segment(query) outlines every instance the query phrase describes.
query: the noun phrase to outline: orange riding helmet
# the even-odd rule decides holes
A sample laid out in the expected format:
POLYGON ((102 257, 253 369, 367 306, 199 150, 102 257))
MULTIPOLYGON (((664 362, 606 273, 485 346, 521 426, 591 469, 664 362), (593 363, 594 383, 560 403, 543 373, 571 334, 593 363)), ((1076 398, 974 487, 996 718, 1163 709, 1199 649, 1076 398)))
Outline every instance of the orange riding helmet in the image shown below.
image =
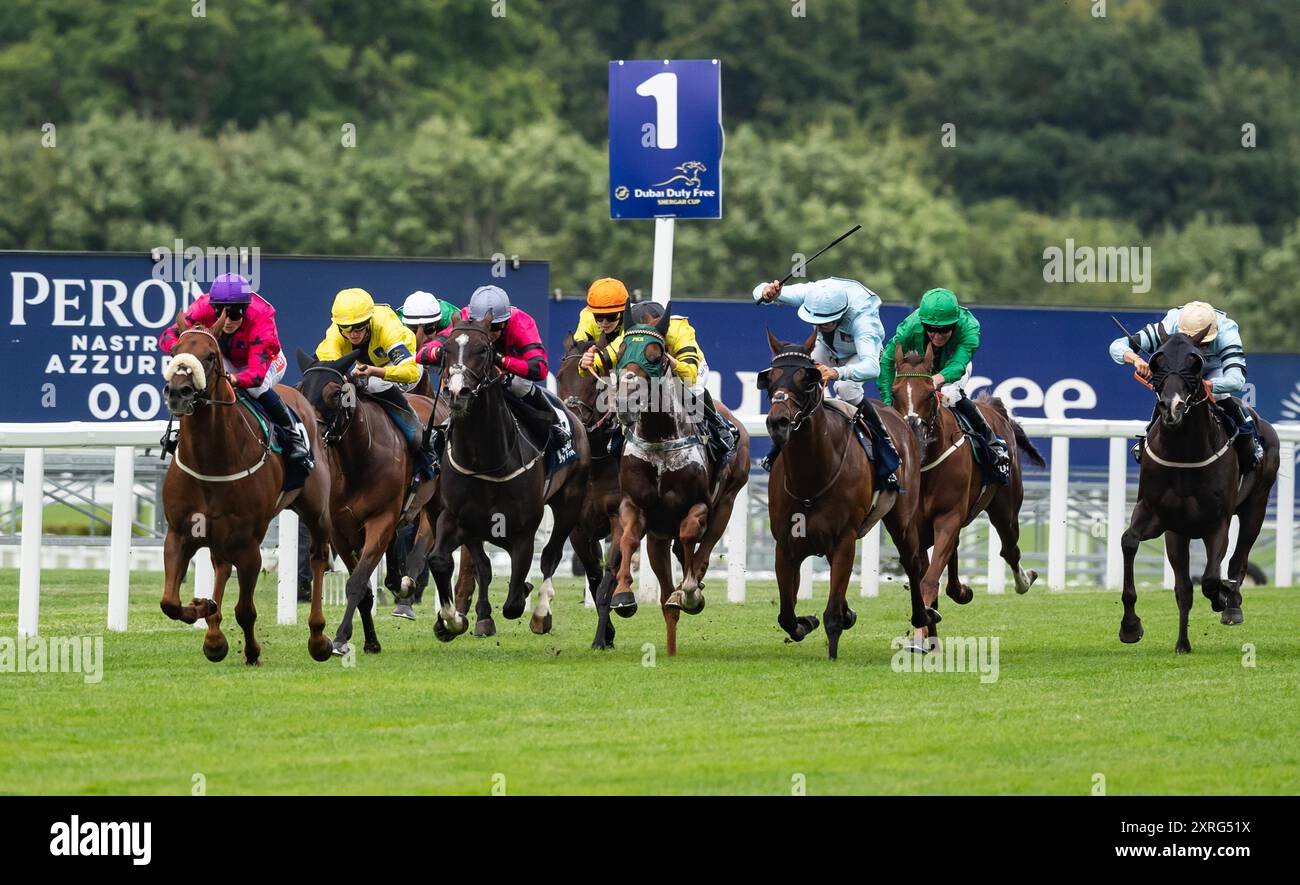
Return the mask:
POLYGON ((627 304, 629 300, 628 292, 624 284, 619 280, 612 278, 602 278, 592 283, 587 294, 587 306, 597 313, 605 313, 622 310, 627 304))

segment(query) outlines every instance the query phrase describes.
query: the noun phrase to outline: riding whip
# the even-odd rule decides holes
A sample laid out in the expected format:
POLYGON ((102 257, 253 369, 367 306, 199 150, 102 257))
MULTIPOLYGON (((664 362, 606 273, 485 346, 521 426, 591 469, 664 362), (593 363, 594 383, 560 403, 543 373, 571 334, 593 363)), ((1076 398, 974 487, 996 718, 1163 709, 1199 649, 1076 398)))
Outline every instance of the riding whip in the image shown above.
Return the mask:
MULTIPOLYGON (((862 225, 858 224, 825 246, 809 258, 803 262, 804 269, 817 258, 848 237, 859 230, 862 225)), ((782 286, 790 280, 795 274, 793 270, 779 282, 782 286)))

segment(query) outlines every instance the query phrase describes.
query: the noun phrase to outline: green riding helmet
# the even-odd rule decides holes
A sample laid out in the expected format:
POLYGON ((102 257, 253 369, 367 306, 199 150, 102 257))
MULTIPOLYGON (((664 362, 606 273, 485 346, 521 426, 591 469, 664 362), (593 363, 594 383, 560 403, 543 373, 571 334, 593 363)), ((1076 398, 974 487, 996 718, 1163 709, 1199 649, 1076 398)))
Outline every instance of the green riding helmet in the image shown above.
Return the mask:
POLYGON ((958 300, 953 292, 944 288, 935 288, 925 292, 921 299, 919 309, 919 319, 924 326, 944 327, 954 325, 959 321, 960 311, 958 300))

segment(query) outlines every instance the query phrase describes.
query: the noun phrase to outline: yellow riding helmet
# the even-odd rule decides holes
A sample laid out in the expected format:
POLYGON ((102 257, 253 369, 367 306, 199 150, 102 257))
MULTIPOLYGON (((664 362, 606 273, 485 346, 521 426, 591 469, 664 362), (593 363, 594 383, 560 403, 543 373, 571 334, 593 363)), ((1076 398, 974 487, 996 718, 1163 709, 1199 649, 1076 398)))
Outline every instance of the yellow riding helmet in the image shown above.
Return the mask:
POLYGON ((619 280, 612 278, 604 278, 594 281, 589 288, 587 296, 587 306, 596 312, 609 312, 623 309, 629 301, 629 296, 625 285, 619 280))
POLYGON ((372 296, 364 290, 359 288, 348 288, 338 292, 334 300, 332 310, 332 322, 337 325, 345 327, 358 325, 370 320, 374 313, 374 302, 372 296))

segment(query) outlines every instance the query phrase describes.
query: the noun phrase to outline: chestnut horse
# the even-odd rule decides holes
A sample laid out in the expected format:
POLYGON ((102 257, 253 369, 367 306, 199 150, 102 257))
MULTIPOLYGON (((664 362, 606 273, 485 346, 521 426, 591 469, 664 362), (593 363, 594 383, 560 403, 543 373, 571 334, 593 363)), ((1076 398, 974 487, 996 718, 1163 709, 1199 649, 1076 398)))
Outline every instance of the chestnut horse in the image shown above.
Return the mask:
MULTIPOLYGON (((742 426, 734 457, 722 468, 710 463, 702 427, 690 416, 680 380, 672 376, 664 338, 672 315, 669 303, 656 325, 632 324, 630 311, 625 311, 624 333, 617 357, 616 413, 627 439, 619 470, 621 491, 617 582, 610 603, 615 613, 629 618, 638 608, 631 587, 631 560, 643 537, 647 538, 647 554, 661 590, 661 607, 666 626, 667 653, 676 654, 676 628, 680 613, 697 614, 704 608, 703 581, 713 549, 727 527, 738 491, 746 484, 750 467, 748 434, 742 426), (683 582, 673 587, 669 545, 683 568, 683 582)), ((732 414, 719 402, 716 408, 729 421, 732 414)))
POLYGON ((586 494, 589 456, 585 431, 572 412, 567 413, 577 458, 547 476, 544 450, 532 442, 508 407, 505 390, 511 377, 496 366, 490 311, 482 321, 458 320, 439 354, 452 414, 438 487, 442 509, 437 518, 430 570, 439 592, 440 612, 433 631, 440 641, 450 641, 468 629, 469 581, 461 580, 454 598, 451 593, 452 550, 466 544, 479 565, 480 601, 486 600, 485 541, 508 551, 511 559, 510 585, 501 613, 510 620, 520 618, 532 586, 526 581, 544 508, 550 506, 554 518, 552 535, 541 553, 543 582, 529 626, 538 635, 550 632, 552 625, 551 600, 554 595, 552 577, 561 557, 565 541, 578 521, 586 494))
POLYGON ((589 487, 580 519, 570 536, 570 541, 585 570, 590 593, 597 609, 598 621, 592 649, 613 648, 615 631, 610 614, 610 597, 619 558, 619 510, 622 500, 619 478, 619 452, 610 452, 611 441, 618 429, 612 413, 607 407, 609 397, 601 395, 601 380, 592 376, 584 378, 579 371, 579 364, 588 342, 579 342, 576 346, 570 333, 564 341, 565 352, 556 375, 558 393, 569 409, 584 423, 591 452, 589 487), (602 556, 601 541, 610 539, 609 557, 602 556))
MULTIPOLYGON (((303 374, 300 386, 322 428, 332 482, 331 503, 332 544, 350 572, 346 587, 346 608, 332 645, 337 654, 347 653, 354 615, 359 609, 365 638, 363 650, 368 653, 381 652, 372 617, 373 590, 369 581, 381 558, 392 545, 403 513, 414 464, 404 438, 381 404, 359 393, 348 373, 363 351, 356 350, 334 361, 316 361, 299 349, 296 357, 303 374)), ((422 424, 428 421, 435 404, 425 396, 406 395, 422 424)), ((433 492, 432 483, 422 482, 408 511, 416 515, 433 492)))
POLYGON ((913 627, 926 627, 930 621, 920 593, 921 564, 917 515, 921 490, 918 447, 902 418, 890 408, 876 408, 895 445, 901 460, 896 473, 901 488, 897 491, 878 488, 875 467, 855 438, 852 406, 825 398, 825 386, 811 354, 818 335, 816 329, 803 345, 778 341, 769 331, 768 340, 774 357, 770 368, 758 376, 757 387, 767 392, 772 403, 766 421, 769 434, 782 450, 772 469, 768 489, 770 526, 776 543, 775 567, 780 594, 779 623, 793 641, 801 641, 819 625, 815 616, 796 617, 800 565, 809 556, 826 556, 831 568, 829 594, 824 616, 829 659, 836 660, 841 632, 854 626, 857 617, 845 600, 858 540, 882 520, 894 541, 909 582, 913 627))
POLYGON ((1150 363, 1159 416, 1150 429, 1140 465, 1138 495, 1130 525, 1120 540, 1124 559, 1123 614, 1119 633, 1121 641, 1134 644, 1143 637, 1143 627, 1135 611, 1134 559, 1140 542, 1164 534, 1167 554, 1175 576, 1175 594, 1179 610, 1179 630, 1175 653, 1189 653, 1188 624, 1193 595, 1189 566, 1190 540, 1203 539, 1207 558, 1201 590, 1226 626, 1243 623, 1241 588, 1251 550, 1265 519, 1269 496, 1279 470, 1280 443, 1275 429, 1251 409, 1265 453, 1264 459, 1243 477, 1232 449, 1233 438, 1216 415, 1218 409, 1203 377, 1204 359, 1198 348, 1205 331, 1193 338, 1179 332, 1163 338, 1150 363), (1227 581, 1221 578, 1221 564, 1227 548, 1230 522, 1234 513, 1240 518, 1237 545, 1229 563, 1227 581))
POLYGON ((1001 540, 1001 555, 1011 568, 1017 594, 1027 593, 1038 573, 1020 569, 1018 517, 1024 494, 1018 455, 1023 452, 1037 466, 1046 466, 1042 457, 998 398, 976 403, 992 430, 1008 443, 1010 462, 1007 485, 984 484, 983 474, 954 415, 933 383, 934 347, 927 345, 925 356, 897 348, 894 356, 897 373, 892 389, 893 401, 914 433, 922 455, 921 475, 920 546, 924 575, 920 583, 923 600, 932 613, 930 625, 918 628, 907 649, 921 653, 930 650, 937 635, 939 577, 948 568, 946 594, 958 604, 968 604, 974 596, 969 586, 960 582, 958 567, 959 531, 985 509, 1001 540), (924 553, 933 546, 932 556, 924 553))
MULTIPOLYGON (((191 623, 204 616, 207 626, 202 648, 209 661, 219 662, 228 654, 228 643, 220 628, 224 590, 233 566, 238 571, 239 597, 234 613, 244 633, 245 662, 253 666, 260 662, 260 646, 253 635, 256 616, 253 595, 261 567, 261 544, 271 520, 286 504, 301 517, 311 536, 312 588, 308 648, 313 659, 324 662, 332 656, 321 607, 323 576, 329 557, 330 512, 330 477, 314 422, 304 420, 315 462, 301 488, 282 496, 285 462, 271 451, 269 439, 243 404, 239 403, 214 335, 202 326, 187 327, 183 315, 176 321, 180 334, 165 371, 167 404, 172 414, 180 417, 179 445, 163 483, 163 507, 167 523, 164 551, 165 583, 160 609, 170 618, 191 623), (202 547, 209 547, 215 572, 214 597, 180 604, 179 589, 194 554, 202 547)), ((296 390, 277 384, 278 395, 302 418, 311 418, 310 406, 296 390)), ((295 564, 282 562, 280 568, 294 568, 295 564)))

